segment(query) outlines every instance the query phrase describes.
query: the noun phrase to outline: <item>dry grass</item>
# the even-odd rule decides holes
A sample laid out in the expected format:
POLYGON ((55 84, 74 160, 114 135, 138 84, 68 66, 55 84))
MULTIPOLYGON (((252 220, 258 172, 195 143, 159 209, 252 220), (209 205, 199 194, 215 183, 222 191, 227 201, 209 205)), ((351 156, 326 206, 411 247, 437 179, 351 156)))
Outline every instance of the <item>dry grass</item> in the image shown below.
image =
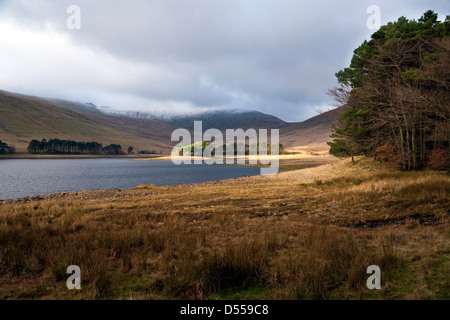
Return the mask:
POLYGON ((260 176, 183 186, 167 187, 141 186, 128 190, 111 190, 73 193, 49 196, 37 201, 28 200, 6 201, 0 204, 0 298, 39 299, 129 299, 213 299, 220 298, 267 299, 450 299, 450 274, 449 177, 442 173, 430 172, 402 173, 362 158, 355 166, 346 161, 298 171, 285 172, 274 176, 260 176), (65 285, 67 265, 80 265, 82 272, 82 291, 68 291, 65 285), (366 268, 374 263, 382 269, 382 291, 369 291, 365 286, 367 277, 366 268))

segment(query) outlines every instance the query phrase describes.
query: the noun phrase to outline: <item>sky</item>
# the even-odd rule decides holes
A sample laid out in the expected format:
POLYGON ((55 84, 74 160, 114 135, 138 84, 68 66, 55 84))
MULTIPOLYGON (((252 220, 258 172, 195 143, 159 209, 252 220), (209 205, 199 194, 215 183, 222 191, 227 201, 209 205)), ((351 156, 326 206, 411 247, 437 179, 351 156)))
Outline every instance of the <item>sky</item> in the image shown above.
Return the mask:
POLYGON ((450 2, 446 0, 337 0, 315 1, 287 0, 62 0, 0 0, 0 90, 92 103, 118 110, 171 114, 202 112, 212 110, 255 110, 270 114, 289 122, 302 121, 332 108, 334 103, 327 91, 337 85, 334 74, 349 65, 354 50, 376 30, 376 21, 368 8, 373 5, 378 6, 382 25, 401 16, 416 20, 428 9, 434 10, 442 21, 450 11, 450 2), (72 5, 78 6, 80 14, 68 9, 72 5))

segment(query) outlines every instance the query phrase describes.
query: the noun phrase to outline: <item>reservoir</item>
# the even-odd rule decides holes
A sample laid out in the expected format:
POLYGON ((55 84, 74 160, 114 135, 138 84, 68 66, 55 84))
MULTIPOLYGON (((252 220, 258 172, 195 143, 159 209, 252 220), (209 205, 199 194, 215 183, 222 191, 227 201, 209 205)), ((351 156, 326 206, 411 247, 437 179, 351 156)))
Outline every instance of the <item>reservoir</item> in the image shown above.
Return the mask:
POLYGON ((109 189, 126 189, 145 184, 160 186, 187 184, 256 175, 260 174, 260 168, 256 167, 232 165, 189 165, 183 164, 178 166, 169 161, 134 161, 122 158, 118 159, 12 159, 0 160, 0 200, 17 198, 63 192, 109 189))

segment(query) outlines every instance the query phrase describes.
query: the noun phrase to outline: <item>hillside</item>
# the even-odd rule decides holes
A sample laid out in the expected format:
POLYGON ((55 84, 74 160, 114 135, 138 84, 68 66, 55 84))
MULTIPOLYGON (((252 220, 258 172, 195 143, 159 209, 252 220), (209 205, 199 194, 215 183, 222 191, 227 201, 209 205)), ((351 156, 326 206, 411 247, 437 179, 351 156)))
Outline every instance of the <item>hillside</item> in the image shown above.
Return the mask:
POLYGON ((166 121, 178 127, 183 127, 192 130, 194 121, 203 121, 203 130, 214 128, 224 131, 228 128, 240 128, 244 129, 253 128, 258 129, 263 128, 280 130, 280 141, 290 152, 303 152, 323 154, 328 153, 329 148, 326 142, 330 140, 331 128, 340 109, 336 109, 318 115, 303 122, 293 123, 288 123, 276 117, 255 111, 245 112, 226 112, 222 111, 205 113, 197 115, 182 116, 174 117, 166 121))
POLYGON ((295 123, 291 123, 284 127, 280 128, 280 142, 287 147, 288 151, 293 152, 309 152, 321 154, 326 154, 330 150, 326 142, 331 140, 329 137, 332 131, 332 126, 338 115, 341 109, 338 108, 333 110, 320 114, 303 122, 295 123))
POLYGON ((166 121, 178 127, 183 127, 193 131, 194 121, 203 121, 203 131, 212 128, 218 129, 222 131, 233 128, 241 128, 245 130, 249 128, 259 129, 262 128, 279 128, 285 126, 287 123, 276 117, 256 111, 241 112, 229 111, 231 112, 223 111, 217 111, 213 112, 208 112, 196 115, 180 116, 173 117, 166 121))
POLYGON ((0 139, 16 147, 18 152, 25 152, 30 139, 54 138, 67 139, 81 141, 90 141, 94 140, 103 143, 104 145, 112 143, 120 144, 125 148, 132 146, 137 150, 153 150, 167 152, 171 149, 170 135, 174 128, 169 124, 154 120, 133 120, 133 124, 130 124, 129 119, 104 115, 95 113, 82 113, 73 110, 76 104, 66 104, 67 108, 58 107, 43 99, 38 99, 4 92, 0 92, 0 139))
POLYGON ((81 113, 96 114, 102 114, 102 111, 95 105, 91 103, 85 103, 53 98, 47 98, 43 97, 26 95, 18 93, 9 92, 0 90, 0 95, 4 94, 7 95, 19 98, 23 98, 25 99, 38 101, 50 104, 54 106, 74 111, 81 113))
POLYGON ((326 143, 331 133, 331 127, 338 110, 326 112, 303 122, 295 123, 288 123, 274 116, 255 111, 242 112, 230 111, 217 111, 194 115, 178 116, 160 119, 132 116, 132 113, 126 114, 105 114, 101 109, 90 103, 81 103, 58 99, 44 98, 0 91, 0 139, 16 147, 18 152, 25 152, 30 139, 54 138, 67 139, 81 141, 98 141, 104 144, 117 143, 124 147, 133 146, 135 150, 153 150, 168 154, 175 143, 170 141, 171 133, 177 128, 185 128, 193 131, 194 121, 203 121, 203 131, 213 127, 221 130, 241 128, 245 130, 251 128, 259 129, 263 128, 280 130, 280 141, 290 152, 322 154, 327 154, 329 149, 326 143))

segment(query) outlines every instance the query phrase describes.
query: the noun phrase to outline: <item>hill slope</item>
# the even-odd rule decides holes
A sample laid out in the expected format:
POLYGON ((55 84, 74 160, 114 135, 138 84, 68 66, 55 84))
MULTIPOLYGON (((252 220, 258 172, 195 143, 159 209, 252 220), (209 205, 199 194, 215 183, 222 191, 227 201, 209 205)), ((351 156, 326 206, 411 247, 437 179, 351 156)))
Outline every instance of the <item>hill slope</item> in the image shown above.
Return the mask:
POLYGON ((168 123, 191 130, 193 130, 194 125, 194 121, 202 121, 203 125, 203 130, 214 128, 223 131, 227 129, 234 129, 241 128, 245 130, 249 128, 259 129, 262 128, 279 128, 287 125, 287 123, 276 117, 256 111, 238 112, 217 111, 215 112, 208 112, 196 115, 180 116, 173 117, 167 120, 168 123))
POLYGON ((326 142, 330 140, 331 128, 339 109, 333 110, 319 115, 303 122, 295 123, 287 123, 276 117, 255 111, 241 112, 229 112, 225 111, 209 112, 201 114, 171 117, 161 120, 124 114, 109 115, 102 112, 93 104, 75 102, 58 99, 36 97, 0 91, 0 139, 16 147, 18 152, 25 152, 30 140, 34 139, 51 138, 69 139, 80 141, 99 141, 105 145, 112 143, 121 144, 124 149, 131 145, 136 150, 154 150, 168 155, 174 143, 170 141, 172 132, 177 128, 185 128, 193 131, 194 121, 202 121, 204 131, 210 128, 215 128, 221 130, 241 128, 245 130, 251 128, 280 129, 280 142, 291 152, 301 152, 325 154, 329 149, 326 142))
POLYGON ((276 117, 255 111, 243 112, 227 112, 225 111, 211 112, 195 115, 173 117, 165 121, 178 127, 182 127, 193 131, 194 121, 203 121, 203 130, 214 128, 221 130, 241 128, 245 130, 251 128, 258 129, 262 128, 269 129, 280 129, 280 141, 290 152, 299 152, 304 151, 310 153, 328 153, 329 148, 326 142, 331 140, 329 139, 332 129, 332 125, 339 113, 339 109, 335 109, 318 115, 303 122, 293 123, 288 123, 276 117))
POLYGON ((131 126, 128 119, 93 113, 83 113, 59 107, 44 101, 37 100, 29 97, 0 92, 0 139, 16 147, 19 152, 26 151, 29 141, 33 139, 52 138, 68 139, 80 141, 98 141, 105 145, 112 143, 120 144, 125 148, 132 146, 137 150, 154 150, 168 152, 171 148, 170 135, 175 128, 169 124, 154 120, 133 121, 131 126))
POLYGON ((303 151, 317 153, 321 154, 328 153, 329 147, 326 142, 331 140, 330 136, 332 131, 332 126, 341 110, 342 109, 338 108, 333 110, 320 114, 303 122, 295 123, 291 123, 284 127, 280 128, 280 142, 287 147, 288 151, 295 152, 303 151))
POLYGON ((27 99, 30 100, 38 101, 50 104, 54 106, 70 110, 81 113, 96 114, 102 114, 102 111, 95 105, 91 103, 84 103, 72 101, 61 99, 40 97, 38 96, 33 96, 10 92, 0 90, 0 95, 6 95, 14 97, 27 99))

